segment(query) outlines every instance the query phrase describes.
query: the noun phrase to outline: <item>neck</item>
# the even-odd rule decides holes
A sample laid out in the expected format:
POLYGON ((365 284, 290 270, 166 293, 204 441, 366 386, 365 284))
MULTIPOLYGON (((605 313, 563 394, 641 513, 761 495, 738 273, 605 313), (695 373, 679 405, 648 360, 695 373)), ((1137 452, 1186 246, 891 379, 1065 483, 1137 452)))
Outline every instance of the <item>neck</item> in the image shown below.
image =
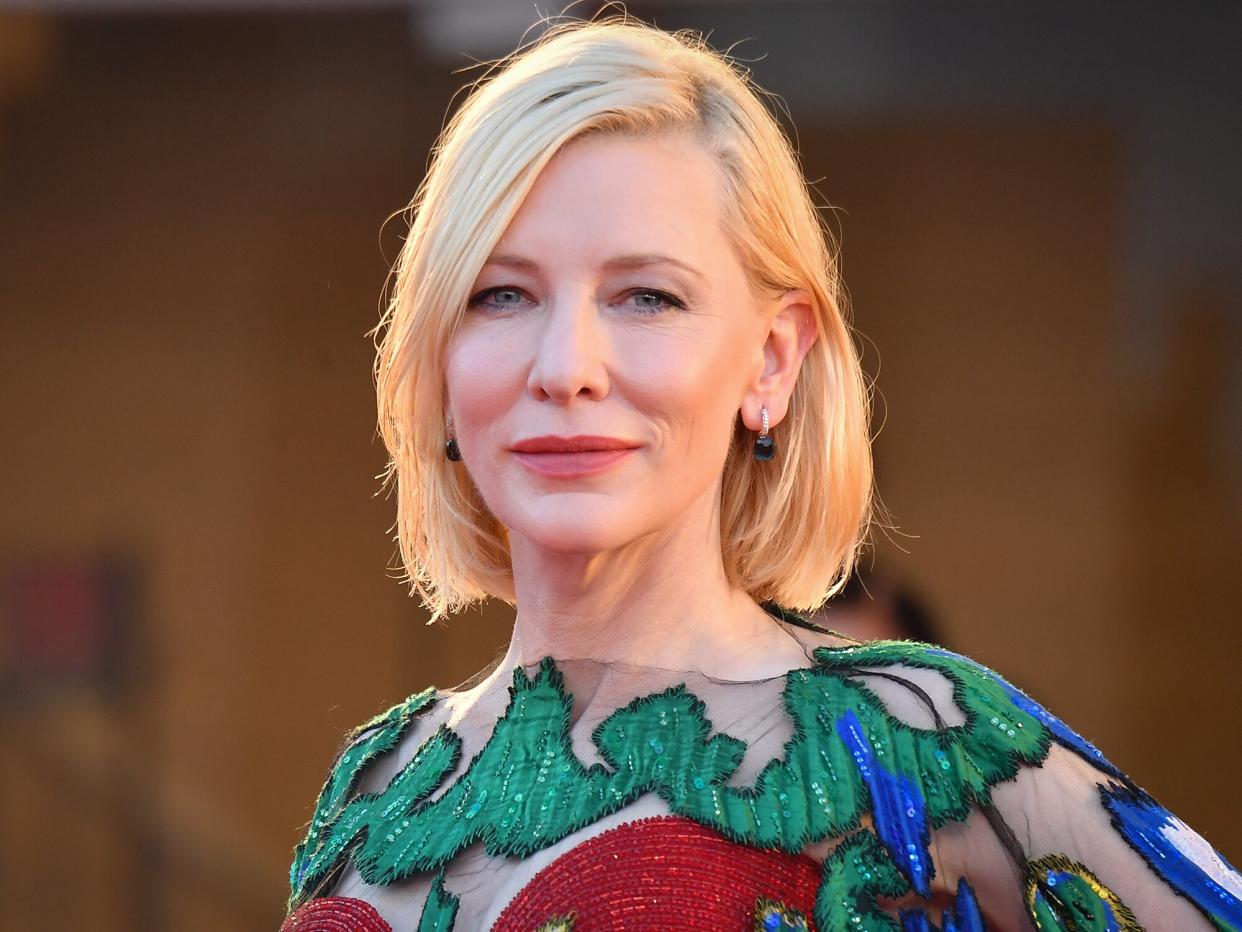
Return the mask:
POLYGON ((693 669, 728 678, 747 678, 787 670, 804 656, 797 642, 744 591, 729 583, 723 564, 715 498, 692 510, 681 523, 608 551, 589 553, 552 552, 514 534, 511 540, 517 610, 512 639, 498 674, 549 656, 559 659, 585 658, 680 670, 693 669))

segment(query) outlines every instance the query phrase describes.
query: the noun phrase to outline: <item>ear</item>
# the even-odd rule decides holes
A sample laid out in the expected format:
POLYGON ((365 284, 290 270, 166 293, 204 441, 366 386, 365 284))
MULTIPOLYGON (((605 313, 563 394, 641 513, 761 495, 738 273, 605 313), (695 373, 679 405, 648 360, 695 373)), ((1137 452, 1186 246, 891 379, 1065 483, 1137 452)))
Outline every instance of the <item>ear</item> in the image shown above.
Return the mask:
POLYGON ((760 374, 748 389, 742 401, 741 416, 747 428, 758 432, 762 427, 761 408, 766 407, 771 428, 782 421, 788 412, 789 402, 804 357, 818 337, 818 328, 814 308, 814 298, 806 289, 795 289, 786 292, 777 299, 775 310, 771 318, 763 349, 764 366, 760 374))

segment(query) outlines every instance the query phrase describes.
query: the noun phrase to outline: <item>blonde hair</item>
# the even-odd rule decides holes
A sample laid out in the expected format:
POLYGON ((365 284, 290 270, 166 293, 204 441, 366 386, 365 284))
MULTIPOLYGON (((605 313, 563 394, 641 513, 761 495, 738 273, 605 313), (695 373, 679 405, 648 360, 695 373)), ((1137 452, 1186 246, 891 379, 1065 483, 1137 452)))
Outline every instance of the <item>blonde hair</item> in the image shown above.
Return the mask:
POLYGON ((796 609, 814 609, 847 581, 872 521, 873 495, 868 395, 847 321, 832 236, 822 224, 794 151, 745 70, 690 31, 666 32, 624 15, 556 24, 530 45, 495 63, 448 122, 433 151, 429 170, 410 204, 411 227, 393 271, 393 287, 379 325, 375 368, 380 432, 391 456, 382 479, 397 488, 397 538, 411 594, 419 594, 435 619, 489 596, 514 601, 507 531, 490 512, 465 471, 446 459, 444 356, 475 278, 545 165, 564 144, 585 134, 647 135, 674 131, 691 132, 720 165, 727 193, 725 222, 757 296, 774 296, 802 287, 813 295, 819 335, 801 365, 787 417, 772 430, 778 461, 755 462, 750 431, 736 429, 723 471, 720 528, 727 577, 757 599, 796 609))

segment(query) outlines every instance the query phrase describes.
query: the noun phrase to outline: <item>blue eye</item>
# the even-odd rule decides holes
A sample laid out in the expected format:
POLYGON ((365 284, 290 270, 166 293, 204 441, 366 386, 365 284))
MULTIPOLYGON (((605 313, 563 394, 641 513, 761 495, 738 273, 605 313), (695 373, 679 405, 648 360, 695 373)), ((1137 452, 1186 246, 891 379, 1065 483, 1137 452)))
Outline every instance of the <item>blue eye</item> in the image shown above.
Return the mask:
POLYGON ((512 286, 497 286, 480 292, 469 299, 468 307, 476 307, 481 305, 491 309, 507 309, 516 307, 522 296, 522 290, 512 286), (515 296, 517 300, 513 301, 498 301, 483 300, 494 296, 503 296, 505 295, 515 296))
POLYGON ((656 303, 650 304, 639 303, 635 305, 641 313, 654 314, 669 308, 683 309, 685 305, 678 299, 664 292, 650 289, 639 289, 630 293, 632 297, 656 298, 656 303))
MULTIPOLYGON (((477 293, 469 299, 467 307, 472 308, 482 307, 491 310, 505 310, 518 308, 525 294, 522 289, 512 286, 496 286, 477 293), (513 300, 495 300, 510 296, 513 300)), ((634 306, 640 314, 657 314, 670 309, 684 309, 686 304, 672 295, 662 291, 651 289, 633 289, 626 297, 633 298, 654 299, 654 301, 636 302, 634 306)))

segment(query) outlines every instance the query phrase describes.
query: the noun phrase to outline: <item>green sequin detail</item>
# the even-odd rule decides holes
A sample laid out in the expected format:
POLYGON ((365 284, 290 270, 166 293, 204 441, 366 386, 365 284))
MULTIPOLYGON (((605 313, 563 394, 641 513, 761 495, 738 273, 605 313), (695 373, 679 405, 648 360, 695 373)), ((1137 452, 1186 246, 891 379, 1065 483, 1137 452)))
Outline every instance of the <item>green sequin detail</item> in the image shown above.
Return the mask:
POLYGON ((898 897, 910 891, 910 885, 893 864, 887 852, 874 834, 866 830, 857 832, 846 839, 825 859, 822 878, 815 903, 814 918, 820 932, 847 932, 852 929, 861 932, 897 932, 899 924, 880 909, 876 901, 877 896, 898 897))

